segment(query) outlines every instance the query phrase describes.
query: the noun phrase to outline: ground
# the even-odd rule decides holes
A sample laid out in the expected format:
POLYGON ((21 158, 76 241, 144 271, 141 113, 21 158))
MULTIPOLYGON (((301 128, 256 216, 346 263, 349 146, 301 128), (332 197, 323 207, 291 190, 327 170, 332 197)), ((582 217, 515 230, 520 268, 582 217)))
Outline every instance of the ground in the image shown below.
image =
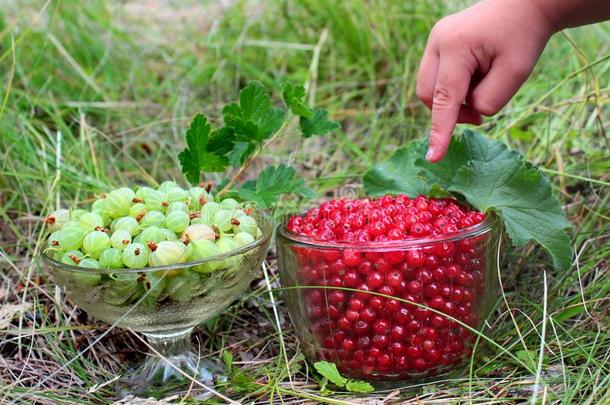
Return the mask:
MULTIPOLYGON (((459 8, 468 2, 383 0, 339 2, 328 0, 187 2, 161 1, 1 1, 0 6, 0 263, 0 403, 112 403, 114 381, 126 363, 141 357, 147 346, 133 334, 90 319, 59 290, 38 263, 45 231, 40 219, 57 207, 87 204, 96 194, 122 184, 148 184, 174 178, 185 184, 176 156, 182 147, 185 125, 200 111, 217 120, 222 103, 235 99, 239 88, 255 78, 277 90, 284 79, 308 83, 311 101, 328 109, 332 117, 342 123, 342 130, 330 137, 306 140, 295 147, 289 135, 278 138, 251 168, 253 174, 269 163, 293 162, 321 200, 338 193, 360 193, 360 177, 369 166, 386 158, 399 145, 426 134, 430 115, 415 97, 415 72, 430 28, 439 17, 459 8)), ((391 390, 362 397, 343 392, 321 392, 316 375, 302 358, 279 291, 274 292, 280 313, 278 330, 268 290, 279 287, 273 250, 267 260, 272 282, 268 285, 260 274, 249 292, 219 317, 200 327, 196 337, 202 351, 215 355, 226 349, 235 355, 235 364, 256 381, 255 386, 222 386, 222 392, 238 402, 417 403, 514 403, 520 401, 591 404, 610 402, 609 266, 610 252, 610 175, 608 127, 610 114, 610 23, 558 33, 550 42, 531 78, 509 105, 480 128, 488 136, 505 141, 548 174, 574 228, 570 231, 576 255, 569 271, 553 270, 546 256, 535 246, 507 251, 501 270, 503 287, 495 312, 483 332, 523 362, 516 363, 495 347, 486 347, 465 377, 405 387, 401 393, 391 390), (287 356, 279 352, 283 340, 287 356)), ((197 387, 164 402, 192 402, 204 389, 197 387)))

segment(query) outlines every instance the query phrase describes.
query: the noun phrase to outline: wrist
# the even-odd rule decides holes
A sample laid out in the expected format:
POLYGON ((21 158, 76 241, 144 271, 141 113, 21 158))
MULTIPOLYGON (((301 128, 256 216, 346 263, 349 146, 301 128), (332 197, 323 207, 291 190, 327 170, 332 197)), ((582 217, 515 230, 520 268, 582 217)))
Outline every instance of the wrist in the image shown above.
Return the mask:
POLYGON ((564 19, 561 15, 560 8, 555 0, 547 1, 549 0, 521 0, 521 2, 526 3, 531 8, 531 12, 534 13, 543 26, 543 29, 548 32, 549 37, 555 33, 565 28, 564 23, 564 19))

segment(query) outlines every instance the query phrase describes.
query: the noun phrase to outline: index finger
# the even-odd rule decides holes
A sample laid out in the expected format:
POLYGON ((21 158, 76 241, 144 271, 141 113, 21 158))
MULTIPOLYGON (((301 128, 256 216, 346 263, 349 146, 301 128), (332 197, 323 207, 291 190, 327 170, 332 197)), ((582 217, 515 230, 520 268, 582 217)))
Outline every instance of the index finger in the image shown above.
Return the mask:
POLYGON ((429 148, 425 158, 431 162, 436 162, 442 159, 446 153, 463 103, 466 97, 469 87, 472 75, 472 71, 468 65, 462 60, 452 57, 448 57, 441 54, 439 62, 437 78, 432 103, 432 119, 429 144, 429 148))

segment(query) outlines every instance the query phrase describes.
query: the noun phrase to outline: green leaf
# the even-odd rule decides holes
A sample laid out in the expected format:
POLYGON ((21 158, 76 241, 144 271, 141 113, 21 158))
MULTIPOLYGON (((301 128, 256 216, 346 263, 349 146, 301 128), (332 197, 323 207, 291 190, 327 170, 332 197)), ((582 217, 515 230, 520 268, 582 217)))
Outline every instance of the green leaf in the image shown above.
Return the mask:
POLYGON ((255 81, 250 83, 240 91, 239 98, 239 103, 232 103, 225 106, 223 110, 223 116, 225 125, 233 130, 237 141, 245 142, 258 143, 274 134, 283 124, 285 112, 281 109, 273 107, 270 97, 265 88, 260 82, 255 81))
POLYGON ((435 163, 431 163, 423 159, 424 148, 416 158, 415 165, 421 168, 420 171, 427 181, 446 189, 451 185, 457 171, 471 160, 483 161, 487 162, 492 160, 509 159, 515 157, 514 153, 507 150, 502 143, 491 140, 472 130, 465 130, 462 134, 453 138, 459 141, 454 141, 450 143, 446 156, 439 162, 435 163))
POLYGON ((304 87, 300 85, 293 86, 292 84, 286 83, 283 88, 282 94, 283 100, 286 105, 291 111, 294 114, 302 117, 311 118, 314 113, 312 109, 305 103, 304 98, 306 93, 304 87))
POLYGON ((375 390, 373 386, 369 383, 364 381, 359 381, 352 380, 348 381, 345 387, 348 391, 358 393, 370 393, 374 391, 375 390))
POLYGON ((395 194, 403 193, 412 197, 422 194, 428 194, 431 189, 429 182, 418 174, 415 165, 415 161, 425 153, 426 143, 421 140, 412 142, 396 151, 389 160, 375 166, 366 172, 363 178, 363 184, 366 193, 370 195, 395 194))
POLYGON ((457 192, 465 196, 468 202, 481 211, 496 211, 503 220, 507 233, 515 245, 522 246, 532 240, 538 242, 550 255, 556 268, 567 269, 571 266, 572 252, 570 238, 564 230, 571 226, 567 220, 558 201, 552 192, 552 187, 548 179, 537 169, 515 157, 511 159, 499 159, 486 162, 472 161, 458 170, 449 190, 457 192))
POLYGON ((345 387, 348 380, 341 375, 338 370, 335 364, 330 362, 324 361, 320 361, 313 364, 315 368, 322 376, 326 378, 331 382, 339 387, 345 387))
POLYGON ((244 200, 249 200, 259 204, 262 208, 268 208, 278 201, 280 196, 285 193, 295 193, 306 198, 313 198, 314 192, 305 186, 303 179, 296 177, 296 172, 294 168, 283 165, 276 166, 271 166, 262 171, 259 175, 256 181, 251 180, 243 184, 239 191, 239 196, 244 200))
POLYGON ((231 165, 236 168, 242 166, 245 162, 252 154, 256 148, 255 144, 250 143, 246 142, 236 142, 233 149, 227 156, 231 165))
POLYGON ((340 124, 338 122, 328 119, 328 111, 319 107, 313 109, 313 115, 310 119, 304 116, 300 116, 300 127, 303 137, 307 138, 316 135, 324 135, 340 128, 340 124))
POLYGON ((218 139, 215 139, 213 145, 209 145, 210 135, 210 127, 205 116, 198 114, 193 120, 186 134, 186 142, 187 146, 178 156, 180 162, 182 167, 182 171, 186 178, 193 184, 197 184, 200 179, 200 174, 202 170, 208 172, 219 172, 224 170, 228 164, 228 160, 218 149, 218 139), (213 146, 212 150, 209 146, 213 146))
POLYGON ((235 136, 234 132, 231 128, 223 127, 213 132, 210 136, 207 145, 207 149, 210 151, 220 155, 226 155, 234 149, 235 143, 234 145, 235 136))
POLYGON ((446 157, 440 162, 432 165, 423 159, 426 141, 417 141, 397 150, 389 160, 372 168, 365 174, 363 181, 366 192, 373 195, 404 193, 412 197, 421 194, 430 194, 439 189, 463 195, 471 205, 482 211, 497 213, 503 221, 506 230, 514 245, 521 246, 530 241, 536 241, 549 253, 556 268, 566 269, 571 265, 572 249, 569 236, 565 231, 570 225, 557 198, 553 195, 551 183, 545 175, 524 160, 520 154, 510 150, 501 142, 488 139, 476 132, 468 130, 452 138, 446 157))

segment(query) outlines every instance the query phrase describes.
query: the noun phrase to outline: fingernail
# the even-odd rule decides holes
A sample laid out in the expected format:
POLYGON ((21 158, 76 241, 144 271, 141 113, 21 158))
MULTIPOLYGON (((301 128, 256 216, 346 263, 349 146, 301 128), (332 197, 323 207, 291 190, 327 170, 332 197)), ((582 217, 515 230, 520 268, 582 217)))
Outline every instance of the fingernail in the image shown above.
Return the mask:
POLYGON ((435 153, 435 148, 433 145, 429 145, 428 152, 427 150, 426 156, 426 160, 432 162, 432 158, 435 153))

